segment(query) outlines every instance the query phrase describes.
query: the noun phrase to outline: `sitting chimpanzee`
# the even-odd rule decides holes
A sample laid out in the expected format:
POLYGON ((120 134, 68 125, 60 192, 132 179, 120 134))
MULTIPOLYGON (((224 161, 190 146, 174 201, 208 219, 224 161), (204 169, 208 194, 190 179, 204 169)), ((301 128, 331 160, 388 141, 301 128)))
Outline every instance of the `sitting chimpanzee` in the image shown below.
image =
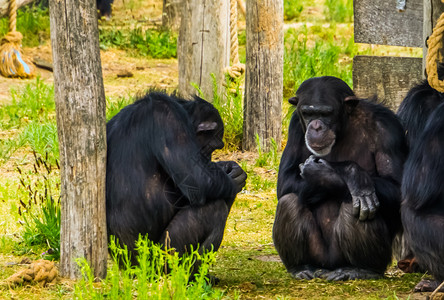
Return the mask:
POLYGON ((298 107, 292 118, 288 133, 288 142, 282 155, 277 187, 278 203, 273 231, 275 246, 287 270, 297 279, 310 279, 318 277, 330 280, 365 279, 381 277, 391 260, 393 238, 401 228, 399 211, 400 199, 400 187, 403 165, 407 152, 403 129, 395 114, 380 104, 365 100, 359 100, 345 82, 335 77, 326 76, 305 80, 296 92, 296 97, 288 100, 298 107))
MULTIPOLYGON (((402 196, 401 214, 406 242, 412 253, 407 259, 403 260, 404 264, 409 261, 408 266, 414 269, 409 271, 427 271, 432 274, 437 281, 422 280, 415 288, 416 291, 433 291, 444 279, 444 187, 442 183, 444 176, 444 94, 437 91, 430 86, 426 80, 410 90, 400 106, 398 114, 405 128, 407 138, 410 148, 410 153, 405 165, 405 169, 401 188, 402 196)), ((441 64, 438 69, 438 75, 444 75, 444 68, 441 64)))
POLYGON ((190 249, 191 244, 195 248, 217 251, 221 243, 228 214, 236 195, 245 186, 246 174, 234 161, 216 162, 211 161, 212 152, 223 147, 223 123, 218 112, 213 105, 198 97, 193 101, 187 101, 158 92, 151 92, 141 99, 123 109, 107 123, 107 138, 108 148, 106 186, 106 206, 108 235, 115 235, 130 250, 133 265, 137 263, 134 247, 139 235, 147 235, 150 240, 162 244, 169 238, 171 246, 181 255, 190 249))

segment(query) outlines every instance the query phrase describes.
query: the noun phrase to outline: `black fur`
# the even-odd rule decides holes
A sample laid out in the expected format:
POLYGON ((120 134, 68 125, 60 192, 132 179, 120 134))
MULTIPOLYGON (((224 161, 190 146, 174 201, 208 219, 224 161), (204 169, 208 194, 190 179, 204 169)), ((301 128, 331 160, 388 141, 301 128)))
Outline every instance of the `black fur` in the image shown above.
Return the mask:
POLYGON ((381 104, 357 99, 351 89, 340 79, 326 76, 307 80, 301 85, 292 101, 297 104, 298 110, 294 113, 290 124, 288 141, 282 156, 278 177, 277 194, 279 199, 273 231, 273 238, 279 254, 288 271, 297 279, 309 279, 319 277, 335 280, 366 278, 376 278, 382 275, 391 260, 393 238, 401 228, 399 211, 400 199, 400 185, 404 161, 407 154, 407 148, 402 127, 395 114, 381 104), (319 118, 326 126, 334 131, 336 138, 330 152, 321 158, 313 158, 307 146, 307 135, 303 125, 308 123, 299 110, 304 106, 334 107, 332 114, 322 113, 319 118), (357 214, 361 217, 362 212, 353 207, 353 197, 365 198, 367 194, 373 197, 373 209, 359 221, 357 214))
MULTIPOLYGON (((431 88, 428 83, 425 81, 411 90, 401 104, 398 113, 405 127, 410 147, 410 153, 405 168, 402 184, 402 196, 403 200, 401 208, 402 220, 407 244, 413 253, 409 256, 419 265, 421 271, 427 270, 440 282, 444 280, 444 187, 444 95, 431 88)), ((439 74, 443 73, 440 65, 439 74)))
POLYGON ((108 156, 107 161, 106 194, 107 225, 108 235, 115 235, 122 244, 127 245, 132 255, 132 262, 136 264, 134 244, 139 235, 147 235, 154 242, 163 244, 168 234, 171 241, 171 245, 182 255, 190 246, 217 250, 221 242, 228 213, 236 195, 245 184, 246 175, 236 162, 211 162, 211 154, 215 149, 223 147, 223 123, 217 110, 209 103, 199 98, 191 102, 158 92, 152 92, 134 103, 124 108, 107 123, 108 156))

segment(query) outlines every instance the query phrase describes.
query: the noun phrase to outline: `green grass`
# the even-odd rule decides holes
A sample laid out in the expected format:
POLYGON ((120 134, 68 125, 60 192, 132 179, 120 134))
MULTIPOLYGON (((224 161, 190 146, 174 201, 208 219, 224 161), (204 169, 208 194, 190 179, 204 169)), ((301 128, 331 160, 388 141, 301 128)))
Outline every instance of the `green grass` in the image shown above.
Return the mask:
POLYGON ((140 27, 130 30, 110 28, 100 28, 99 33, 100 47, 105 50, 111 47, 129 51, 130 54, 136 55, 147 56, 153 58, 173 58, 177 57, 177 34, 169 31, 150 29, 144 30, 140 27))
POLYGON ((293 96, 298 86, 304 81, 312 77, 323 76, 327 75, 339 77, 352 87, 352 66, 351 59, 357 52, 357 47, 353 41, 353 37, 349 38, 341 38, 334 35, 337 29, 336 25, 331 25, 327 28, 316 25, 308 28, 305 26, 299 29, 290 29, 285 33, 284 52, 284 99, 293 96))
POLYGON ((138 253, 138 266, 130 266, 128 251, 124 248, 119 247, 113 238, 110 243, 110 250, 113 261, 106 278, 99 283, 95 283, 95 279, 92 271, 85 259, 79 259, 78 263, 81 268, 83 278, 75 285, 74 299, 134 299, 134 296, 138 299, 218 299, 223 295, 220 291, 212 289, 207 278, 210 266, 215 260, 215 253, 211 252, 200 253, 196 250, 191 249, 190 253, 179 258, 177 252, 164 250, 158 245, 154 244, 146 238, 139 237, 136 246, 138 253), (194 281, 189 281, 195 261, 200 261, 199 271, 194 275, 194 281), (119 268, 118 263, 123 256, 124 267, 119 268), (166 268, 170 271, 165 273, 166 268))
POLYGON ((0 111, 1 129, 19 129, 25 127, 31 120, 35 122, 46 122, 55 120, 54 88, 52 84, 47 84, 41 79, 38 76, 35 81, 26 85, 22 90, 12 89, 11 92, 11 104, 8 104, 1 107, 0 111))
MULTIPOLYGON (((49 40, 50 35, 49 16, 49 12, 48 8, 40 8, 38 5, 33 7, 26 7, 22 8, 17 11, 17 31, 21 32, 23 36, 22 43, 24 47, 34 47, 44 43, 45 41, 49 40)), ((3 37, 9 30, 9 19, 6 17, 2 17, 0 20, 0 36, 3 37)))
POLYGON ((340 23, 349 22, 353 22, 353 0, 325 0, 324 12, 327 21, 332 21, 340 23))
POLYGON ((242 145, 243 127, 243 95, 240 90, 241 89, 240 85, 242 81, 243 77, 237 79, 233 81, 227 75, 226 80, 229 84, 229 88, 225 88, 225 92, 221 94, 217 89, 217 84, 215 80, 215 77, 212 73, 213 83, 213 105, 219 112, 224 123, 224 149, 232 151, 240 150, 242 145))
POLYGON ((60 182, 58 166, 54 169, 48 159, 40 156, 34 153, 35 162, 31 170, 25 171, 18 167, 17 168, 20 177, 19 194, 21 194, 20 201, 17 211, 22 220, 21 224, 23 229, 18 242, 15 247, 17 254, 24 254, 31 251, 38 252, 42 249, 45 249, 43 257, 47 259, 59 259, 60 253, 60 226, 61 222, 60 207, 60 182))
POLYGON ((302 11, 304 7, 300 0, 284 0, 284 20, 289 21, 296 19, 300 16, 302 11))

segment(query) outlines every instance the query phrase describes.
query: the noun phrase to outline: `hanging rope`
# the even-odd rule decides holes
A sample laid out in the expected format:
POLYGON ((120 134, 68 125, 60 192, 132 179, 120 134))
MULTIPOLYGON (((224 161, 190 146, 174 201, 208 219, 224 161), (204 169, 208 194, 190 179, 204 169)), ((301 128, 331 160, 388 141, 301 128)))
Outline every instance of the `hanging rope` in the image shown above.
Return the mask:
MULTIPOLYGON (((439 18, 435 27, 434 27, 432 35, 428 38, 427 42, 428 46, 428 52, 426 58, 426 64, 427 80, 431 87, 440 92, 444 94, 444 81, 438 79, 438 75, 437 64, 439 60, 439 51, 442 47, 443 36, 444 28, 444 12, 439 18)), ((440 1, 444 3, 444 0, 440 1)))
POLYGON ((23 57, 20 51, 21 41, 23 37, 21 33, 16 31, 17 4, 15 0, 10 0, 8 8, 9 16, 9 32, 2 38, 0 45, 0 73, 6 77, 13 77, 28 78, 34 76, 35 68, 33 64, 27 59, 23 57))
POLYGON ((230 52, 230 56, 231 66, 226 68, 226 72, 228 73, 230 77, 235 78, 240 77, 245 71, 245 65, 240 63, 239 58, 239 51, 237 25, 237 0, 231 0, 230 3, 230 45, 231 43, 230 52))

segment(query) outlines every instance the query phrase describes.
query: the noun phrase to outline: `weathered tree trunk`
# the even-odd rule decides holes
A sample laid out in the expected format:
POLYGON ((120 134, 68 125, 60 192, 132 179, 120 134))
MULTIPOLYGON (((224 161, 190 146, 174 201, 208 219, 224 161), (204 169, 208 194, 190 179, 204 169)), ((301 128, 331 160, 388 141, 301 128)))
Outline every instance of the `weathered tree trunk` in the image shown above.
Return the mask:
POLYGON ((252 0, 247 2, 246 13, 246 72, 244 113, 243 150, 256 150, 256 144, 255 135, 259 135, 262 149, 269 150, 271 145, 271 139, 275 140, 279 149, 281 141, 281 111, 283 96, 283 0, 252 0))
MULTIPOLYGON (((423 35, 424 43, 428 37, 432 34, 433 28, 437 25, 437 21, 440 16, 444 11, 444 3, 441 2, 441 0, 424 0, 423 3, 423 35)), ((423 70, 425 70, 426 62, 426 56, 428 50, 425 43, 423 49, 423 70)), ((440 51, 442 59, 443 56, 444 46, 440 51)))
POLYGON ((213 81, 210 74, 214 74, 218 85, 218 90, 221 90, 224 79, 224 70, 229 64, 230 35, 229 26, 229 0, 189 0, 183 2, 181 23, 179 35, 178 50, 179 76, 179 93, 185 97, 196 94, 195 88, 191 86, 191 83, 197 84, 200 88, 207 100, 211 101, 213 94, 213 81))
POLYGON ((183 6, 182 0, 163 0, 163 6, 162 23, 162 27, 165 28, 175 31, 179 30, 181 17, 181 12, 182 4, 183 6))
POLYGON ((50 11, 51 37, 53 55, 56 113, 60 151, 61 181, 61 194, 62 198, 61 209, 61 248, 60 271, 62 276, 70 278, 79 278, 80 272, 75 259, 83 257, 87 259, 94 271, 95 277, 104 277, 106 273, 107 245, 105 205, 106 136, 105 101, 99 46, 96 4, 95 0, 78 1, 74 0, 50 0, 50 11))

